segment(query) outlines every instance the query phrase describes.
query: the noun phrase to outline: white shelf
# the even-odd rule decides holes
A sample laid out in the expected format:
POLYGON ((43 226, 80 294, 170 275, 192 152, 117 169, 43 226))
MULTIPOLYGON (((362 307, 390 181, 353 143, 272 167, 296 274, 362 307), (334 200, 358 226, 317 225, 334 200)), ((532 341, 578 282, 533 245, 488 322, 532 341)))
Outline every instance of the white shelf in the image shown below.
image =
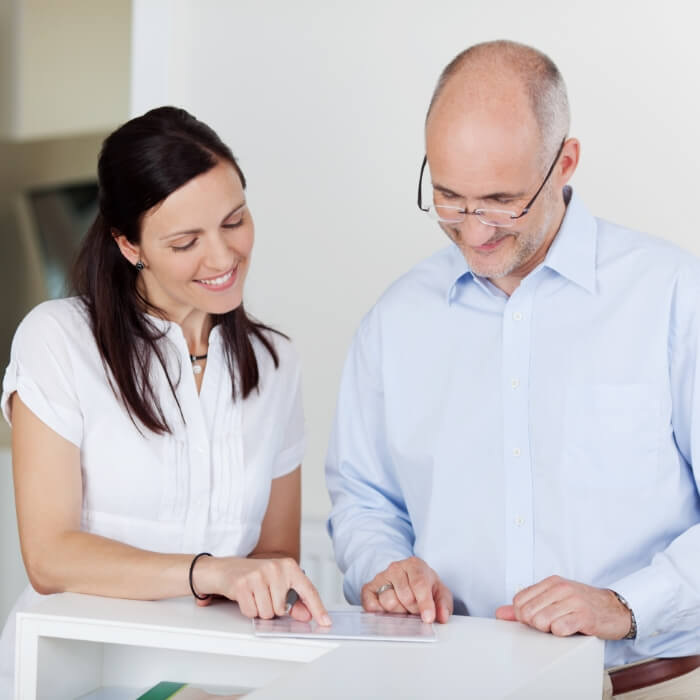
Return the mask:
POLYGON ((603 644, 598 640, 585 637, 558 639, 516 624, 476 618, 453 618, 448 625, 436 625, 438 641, 433 644, 342 642, 323 640, 255 638, 250 621, 241 616, 236 605, 223 601, 201 609, 189 598, 152 602, 119 600, 63 593, 41 601, 32 611, 17 615, 17 699, 72 700, 102 687, 123 686, 143 689, 163 680, 257 688, 246 700, 332 698, 441 698, 473 696, 480 699, 565 697, 569 700, 599 700, 602 692, 603 644))
POLYGON ((148 690, 148 688, 138 687, 113 686, 109 687, 102 687, 79 697, 77 700, 133 700, 148 690))
MULTIPOLYGON (((122 686, 104 686, 100 688, 82 696, 76 700, 133 700, 151 689, 153 686, 146 687, 122 686)), ((235 694, 244 695, 251 691, 247 688, 226 686, 212 686, 204 684, 197 687, 214 695, 231 695, 235 694)))

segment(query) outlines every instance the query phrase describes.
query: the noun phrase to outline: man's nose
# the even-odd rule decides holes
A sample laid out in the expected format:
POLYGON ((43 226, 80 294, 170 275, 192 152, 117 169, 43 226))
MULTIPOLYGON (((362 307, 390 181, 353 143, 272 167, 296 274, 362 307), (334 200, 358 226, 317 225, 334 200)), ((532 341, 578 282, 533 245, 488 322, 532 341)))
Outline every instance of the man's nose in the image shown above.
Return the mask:
POLYGON ((458 239, 471 247, 478 247, 483 245, 493 238, 498 237, 500 228, 482 222, 475 216, 467 216, 461 223, 453 225, 453 229, 457 235, 458 239))

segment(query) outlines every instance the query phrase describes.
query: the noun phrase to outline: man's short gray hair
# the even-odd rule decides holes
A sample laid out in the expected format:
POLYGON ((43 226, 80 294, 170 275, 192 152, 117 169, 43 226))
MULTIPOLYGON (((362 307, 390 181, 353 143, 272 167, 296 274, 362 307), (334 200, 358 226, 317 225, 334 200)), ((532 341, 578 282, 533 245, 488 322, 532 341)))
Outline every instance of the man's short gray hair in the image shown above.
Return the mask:
POLYGON ((450 79, 462 70, 478 64, 480 68, 494 71, 510 69, 521 81, 527 95, 542 137, 542 157, 543 161, 553 158, 562 141, 568 134, 570 123, 570 112, 566 86, 559 70, 554 62, 543 52, 523 44, 505 40, 499 40, 474 45, 461 52, 442 71, 432 96, 426 118, 426 122, 434 106, 450 79))

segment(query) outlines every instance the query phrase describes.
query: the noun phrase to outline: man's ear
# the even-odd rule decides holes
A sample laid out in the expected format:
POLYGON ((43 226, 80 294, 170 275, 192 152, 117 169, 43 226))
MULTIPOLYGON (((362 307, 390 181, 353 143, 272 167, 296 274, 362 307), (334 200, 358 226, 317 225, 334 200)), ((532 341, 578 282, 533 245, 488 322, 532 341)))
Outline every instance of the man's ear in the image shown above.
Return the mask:
POLYGON ((559 170, 559 176, 561 179, 561 187, 568 183, 577 168, 580 156, 580 142, 574 138, 569 138, 565 143, 561 154, 559 170))
POLYGON ((121 253, 130 264, 135 265, 140 259, 140 247, 136 244, 131 243, 127 238, 116 229, 112 229, 112 236, 121 253))

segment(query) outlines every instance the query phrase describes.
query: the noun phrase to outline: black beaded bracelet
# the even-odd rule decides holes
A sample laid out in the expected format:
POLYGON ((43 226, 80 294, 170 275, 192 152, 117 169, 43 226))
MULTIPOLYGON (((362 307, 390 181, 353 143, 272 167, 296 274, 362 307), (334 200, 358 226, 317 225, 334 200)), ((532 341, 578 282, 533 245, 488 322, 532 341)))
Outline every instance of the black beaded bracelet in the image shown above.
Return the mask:
POLYGON ((193 583, 193 573, 194 567, 198 559, 203 556, 212 556, 212 554, 207 552, 201 552, 194 557, 190 565, 189 572, 189 585, 192 593, 195 598, 199 600, 207 600, 212 594, 204 595, 200 595, 195 591, 193 583))

